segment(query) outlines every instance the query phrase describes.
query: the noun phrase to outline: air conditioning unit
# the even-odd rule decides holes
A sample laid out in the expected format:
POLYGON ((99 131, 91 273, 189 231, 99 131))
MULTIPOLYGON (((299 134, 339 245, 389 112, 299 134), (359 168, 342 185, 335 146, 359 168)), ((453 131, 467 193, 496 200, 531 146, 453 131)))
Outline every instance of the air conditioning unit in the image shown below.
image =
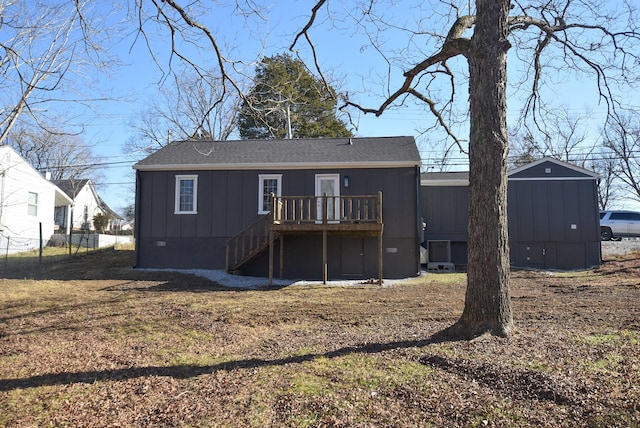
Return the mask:
POLYGON ((428 262, 439 262, 450 263, 451 261, 450 240, 429 240, 427 242, 428 258, 428 262))
POLYGON ((452 272, 455 270, 454 265, 451 261, 451 246, 449 240, 429 240, 427 243, 427 270, 435 272, 452 272))

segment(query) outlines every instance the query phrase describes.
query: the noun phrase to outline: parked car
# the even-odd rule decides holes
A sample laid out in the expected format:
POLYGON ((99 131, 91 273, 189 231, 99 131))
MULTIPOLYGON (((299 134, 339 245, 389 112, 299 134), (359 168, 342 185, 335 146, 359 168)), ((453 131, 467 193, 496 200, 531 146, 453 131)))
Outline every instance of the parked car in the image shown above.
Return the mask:
POLYGON ((601 240, 606 241, 623 237, 640 237, 640 212, 620 210, 609 210, 600 212, 601 240))

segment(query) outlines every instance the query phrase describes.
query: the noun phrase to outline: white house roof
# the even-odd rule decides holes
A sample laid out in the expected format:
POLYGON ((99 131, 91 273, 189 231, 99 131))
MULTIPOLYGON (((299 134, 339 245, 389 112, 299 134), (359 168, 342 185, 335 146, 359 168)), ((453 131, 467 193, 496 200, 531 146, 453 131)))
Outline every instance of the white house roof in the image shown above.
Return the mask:
POLYGON ((40 180, 47 183, 55 193, 55 206, 68 205, 72 204, 72 199, 61 189, 51 181, 43 177, 41 173, 37 170, 18 153, 12 146, 5 145, 0 147, 0 152, 3 159, 7 156, 10 158, 15 157, 13 160, 7 162, 8 168, 10 168, 19 161, 28 168, 33 171, 33 176, 40 180))

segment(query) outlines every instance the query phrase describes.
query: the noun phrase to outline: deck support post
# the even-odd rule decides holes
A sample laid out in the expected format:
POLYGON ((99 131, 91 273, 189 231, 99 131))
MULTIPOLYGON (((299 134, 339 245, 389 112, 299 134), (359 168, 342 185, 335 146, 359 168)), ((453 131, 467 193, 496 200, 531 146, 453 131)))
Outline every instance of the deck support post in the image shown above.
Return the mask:
POLYGON ((280 241, 280 279, 284 279, 284 237, 281 233, 279 237, 280 241))
POLYGON ((383 272, 383 241, 382 237, 383 235, 382 204, 382 191, 378 191, 377 221, 381 228, 378 237, 378 284, 382 286, 383 278, 382 280, 383 272))
POLYGON ((383 249, 382 230, 378 235, 378 285, 382 285, 383 267, 382 261, 383 257, 383 249))
POLYGON ((323 231, 323 250, 322 248, 323 254, 323 284, 326 285, 327 283, 328 275, 327 254, 327 237, 328 233, 326 229, 324 230, 323 231))
POLYGON ((269 229, 269 286, 273 286, 273 231, 269 229))

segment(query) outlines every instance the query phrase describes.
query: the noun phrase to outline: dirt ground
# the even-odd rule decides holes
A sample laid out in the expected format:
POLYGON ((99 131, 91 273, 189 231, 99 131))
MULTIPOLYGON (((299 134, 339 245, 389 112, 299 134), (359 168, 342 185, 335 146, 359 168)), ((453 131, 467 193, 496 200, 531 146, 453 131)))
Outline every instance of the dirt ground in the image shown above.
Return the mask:
POLYGON ((640 426, 640 253, 606 249, 605 262, 597 269, 575 272, 512 272, 512 298, 516 332, 508 339, 487 337, 472 341, 437 341, 431 336, 455 322, 463 307, 465 282, 464 274, 433 274, 392 286, 365 285, 346 287, 299 286, 231 291, 198 277, 168 273, 139 272, 130 269, 131 252, 106 251, 66 260, 50 266, 5 273, 0 281, 0 426, 115 426, 344 427, 581 426, 640 426))

